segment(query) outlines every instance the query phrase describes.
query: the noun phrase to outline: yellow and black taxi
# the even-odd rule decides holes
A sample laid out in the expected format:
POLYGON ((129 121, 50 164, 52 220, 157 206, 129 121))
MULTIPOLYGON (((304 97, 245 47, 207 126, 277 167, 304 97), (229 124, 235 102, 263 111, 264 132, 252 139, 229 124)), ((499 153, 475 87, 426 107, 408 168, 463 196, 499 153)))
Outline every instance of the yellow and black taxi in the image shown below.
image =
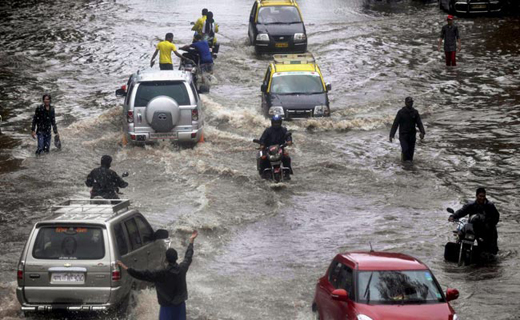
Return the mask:
POLYGON ((280 115, 285 119, 317 117, 323 117, 330 116, 330 111, 328 93, 331 89, 330 83, 325 83, 321 72, 311 52, 304 54, 274 54, 274 61, 270 63, 261 86, 262 96, 262 105, 263 113, 268 117, 275 115, 280 115))
POLYGON ((251 11, 249 19, 249 36, 250 44, 255 46, 255 51, 257 54, 264 53, 289 52, 304 53, 307 49, 307 37, 305 28, 300 10, 295 0, 256 0, 251 11))

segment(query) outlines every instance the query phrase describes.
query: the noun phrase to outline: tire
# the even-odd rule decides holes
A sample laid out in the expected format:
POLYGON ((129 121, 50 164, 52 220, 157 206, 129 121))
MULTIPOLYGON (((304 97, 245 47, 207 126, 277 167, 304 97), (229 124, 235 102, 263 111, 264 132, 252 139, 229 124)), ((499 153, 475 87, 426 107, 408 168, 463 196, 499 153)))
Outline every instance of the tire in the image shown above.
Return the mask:
POLYGON ((209 93, 210 91, 210 87, 207 85, 201 85, 199 88, 199 93, 209 93))
POLYGON ((277 184, 278 183, 281 181, 281 172, 275 172, 274 175, 274 180, 277 184))
POLYGON ((455 1, 451 0, 449 2, 448 8, 448 12, 453 15, 454 14, 455 14, 454 2, 455 1))

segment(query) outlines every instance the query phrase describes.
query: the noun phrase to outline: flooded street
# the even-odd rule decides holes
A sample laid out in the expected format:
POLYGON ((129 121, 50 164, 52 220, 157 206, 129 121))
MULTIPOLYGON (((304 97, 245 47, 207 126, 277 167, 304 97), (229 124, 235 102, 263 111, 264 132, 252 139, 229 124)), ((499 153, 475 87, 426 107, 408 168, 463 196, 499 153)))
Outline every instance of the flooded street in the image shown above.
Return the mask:
MULTIPOLYGON (((460 290, 460 297, 451 304, 461 319, 520 319, 520 256, 520 197, 520 20, 519 16, 457 18, 463 42, 456 69, 444 67, 444 53, 437 52, 437 40, 446 17, 436 2, 402 1, 311 0, 299 0, 308 36, 308 51, 315 55, 326 81, 331 83, 331 118, 283 122, 293 134, 294 145, 289 149, 295 173, 291 181, 277 188, 259 178, 256 169, 254 139, 271 123, 260 112, 260 86, 271 56, 256 57, 247 39, 248 18, 253 1, 235 0, 194 1, 138 0, 91 1, 65 0, 22 2, 13 0, 0 4, 0 113, 2 117, 0 141, 0 235, 0 319, 23 319, 16 297, 16 273, 19 256, 34 223, 49 215, 49 206, 69 198, 89 197, 89 191, 83 182, 103 154, 112 154, 114 171, 130 173, 124 193, 154 226, 168 229, 180 254, 184 252, 191 229, 199 230, 194 259, 188 275, 188 319, 312 319, 311 306, 317 279, 324 275, 333 257, 339 252, 375 250, 410 254, 429 265, 445 292, 448 287, 460 290), (135 70, 147 68, 156 44, 168 32, 174 32, 174 43, 181 46, 192 41, 191 23, 205 6, 212 10, 219 27, 220 54, 215 63, 216 84, 204 95, 205 141, 193 149, 180 149, 165 142, 143 148, 121 145, 122 100, 113 94, 135 70), (460 208, 465 201, 473 200, 478 186, 484 186, 500 213, 498 263, 483 267, 460 267, 444 261, 443 250, 455 226, 447 221, 446 207, 460 208), (406 96, 413 96, 426 129, 426 139, 418 143, 413 167, 402 166, 398 139, 388 143, 390 127, 406 96), (63 150, 35 158, 36 141, 30 137, 31 117, 45 92, 52 93, 63 150)), ((136 293, 136 304, 127 317, 131 319, 157 319, 159 307, 154 289, 136 293)))

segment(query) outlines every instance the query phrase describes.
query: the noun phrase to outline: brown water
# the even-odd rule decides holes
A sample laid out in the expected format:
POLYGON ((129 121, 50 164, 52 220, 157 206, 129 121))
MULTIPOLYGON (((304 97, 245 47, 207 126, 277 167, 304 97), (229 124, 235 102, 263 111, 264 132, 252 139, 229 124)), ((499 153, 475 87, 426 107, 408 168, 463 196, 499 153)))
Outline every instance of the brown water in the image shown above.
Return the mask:
MULTIPOLYGON (((259 179, 255 169, 253 138, 258 137, 269 122, 260 115, 260 85, 269 57, 257 58, 247 43, 247 18, 253 1, 217 0, 204 4, 186 1, 101 1, 58 0, 29 2, 8 1, 0 4, 0 110, 3 120, 0 141, 0 234, 1 318, 14 319, 22 318, 15 297, 15 275, 19 256, 33 223, 46 216, 50 205, 67 198, 89 196, 83 180, 104 153, 114 156, 114 170, 131 172, 125 194, 157 226, 168 228, 174 236, 174 246, 182 250, 191 229, 199 229, 194 262, 188 274, 188 318, 193 319, 310 319, 314 285, 338 251, 368 250, 370 241, 376 250, 408 253, 429 265, 444 288, 456 287, 462 294, 452 305, 462 319, 519 319, 520 277, 518 273, 520 157, 517 150, 520 146, 520 19, 514 16, 461 18, 456 21, 461 30, 463 48, 457 69, 446 69, 435 42, 446 15, 435 4, 418 1, 329 1, 307 0, 300 3, 309 36, 309 51, 316 56, 327 81, 332 83, 330 119, 286 123, 296 143, 291 152, 296 173, 292 181, 278 189, 259 179), (205 142, 192 150, 180 150, 166 143, 146 148, 120 147, 121 101, 113 94, 132 72, 146 67, 156 42, 173 30, 177 45, 191 41, 190 22, 197 18, 203 5, 213 11, 220 26, 221 53, 216 62, 217 83, 204 98, 206 119, 205 142), (443 261, 443 248, 454 226, 447 222, 446 206, 458 208, 481 185, 488 188, 488 197, 495 202, 501 214, 498 264, 487 267, 458 267, 443 261), (398 142, 388 143, 389 126, 407 95, 413 96, 428 133, 424 142, 418 143, 414 167, 401 166, 398 142), (30 138, 30 124, 33 111, 45 92, 52 93, 64 149, 39 158, 34 157, 35 141, 30 138)), ((137 304, 127 317, 135 319, 157 319, 158 308, 153 290, 137 293, 137 304)))

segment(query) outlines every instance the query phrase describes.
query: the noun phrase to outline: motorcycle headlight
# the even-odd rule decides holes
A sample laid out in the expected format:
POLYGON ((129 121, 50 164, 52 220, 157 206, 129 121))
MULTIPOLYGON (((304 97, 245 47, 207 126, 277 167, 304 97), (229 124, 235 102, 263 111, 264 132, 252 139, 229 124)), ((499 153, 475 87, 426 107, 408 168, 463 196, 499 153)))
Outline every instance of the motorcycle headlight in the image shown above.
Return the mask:
POLYGON ((269 155, 269 160, 272 161, 278 161, 280 158, 280 154, 275 154, 273 155, 269 155))
POLYGON ((260 33, 262 34, 258 34, 256 38, 256 41, 269 41, 269 35, 264 33, 260 33))
POLYGON ((465 236, 465 238, 469 240, 473 240, 475 239, 475 235, 473 234, 467 233, 465 236))
POLYGON ((274 106, 269 108, 269 115, 284 115, 284 110, 282 106, 274 106))
POLYGON ((361 314, 360 314, 358 315, 357 316, 357 320, 371 320, 373 319, 365 315, 361 314))
POLYGON ((303 33, 295 33, 294 36, 294 41, 305 41, 306 39, 306 35, 303 33))
POLYGON ((317 116, 322 116, 328 114, 328 110, 326 105, 317 105, 319 106, 315 106, 314 111, 314 115, 317 116))

